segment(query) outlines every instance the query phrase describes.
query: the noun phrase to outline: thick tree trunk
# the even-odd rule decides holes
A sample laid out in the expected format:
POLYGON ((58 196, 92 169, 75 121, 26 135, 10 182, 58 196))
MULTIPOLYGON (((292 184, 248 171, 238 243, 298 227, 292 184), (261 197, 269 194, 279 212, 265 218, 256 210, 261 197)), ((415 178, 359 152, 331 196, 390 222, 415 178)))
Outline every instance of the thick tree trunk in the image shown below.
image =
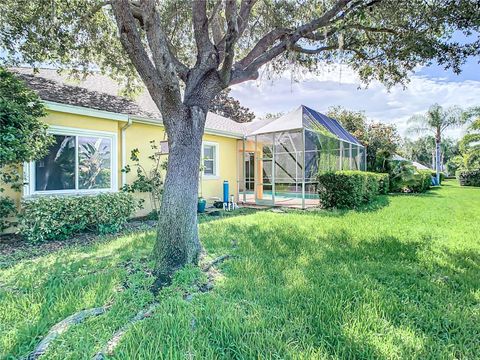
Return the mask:
POLYGON ((166 123, 166 127, 169 144, 169 150, 168 163, 163 196, 160 210, 156 243, 154 249, 154 254, 156 262, 156 279, 155 288, 157 289, 170 283, 172 274, 184 265, 197 262, 201 249, 198 234, 197 211, 199 174, 202 138, 206 113, 197 107, 192 107, 188 113, 180 118, 166 123))

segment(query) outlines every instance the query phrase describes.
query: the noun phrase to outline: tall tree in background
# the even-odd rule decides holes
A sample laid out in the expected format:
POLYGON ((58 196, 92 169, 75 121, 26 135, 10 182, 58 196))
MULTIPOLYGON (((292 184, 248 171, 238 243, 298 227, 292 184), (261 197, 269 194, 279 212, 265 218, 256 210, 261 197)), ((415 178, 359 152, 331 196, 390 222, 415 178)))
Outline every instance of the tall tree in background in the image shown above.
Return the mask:
POLYGON ((281 71, 296 63, 312 69, 327 62, 342 61, 356 71, 364 82, 377 80, 389 86, 406 82, 409 73, 417 66, 434 60, 457 71, 466 57, 479 53, 479 42, 460 44, 451 38, 456 29, 468 35, 480 25, 480 10, 477 0, 441 0, 434 3, 422 0, 314 0, 306 1, 234 0, 159 1, 155 0, 78 0, 74 2, 61 0, 3 0, 0 15, 0 46, 6 63, 20 62, 29 64, 50 63, 63 68, 87 72, 95 67, 116 78, 141 79, 162 114, 170 148, 163 200, 161 206, 155 249, 157 286, 169 282, 174 271, 185 264, 195 262, 200 252, 196 212, 202 137, 207 113, 213 99, 231 85, 258 78, 261 67, 275 71, 281 71))
POLYGON ((464 111, 459 107, 455 106, 444 109, 443 107, 437 104, 433 104, 425 114, 418 114, 411 117, 408 122, 409 126, 409 131, 419 134, 431 133, 435 138, 435 167, 437 180, 440 184, 441 158, 441 152, 442 136, 447 129, 458 127, 465 123, 468 119, 469 113, 464 111))
MULTIPOLYGON (((472 123, 469 127, 466 135, 461 139, 459 143, 459 147, 463 162, 463 167, 468 170, 480 169, 480 117, 477 117, 472 123)), ((476 111, 480 111, 480 107, 476 111)))
POLYGON ((358 111, 348 110, 340 106, 331 106, 328 110, 326 115, 337 120, 341 123, 343 127, 365 145, 366 145, 367 122, 367 118, 364 111, 358 111))
POLYGON ((255 118, 255 114, 247 108, 242 106, 239 101, 229 95, 231 90, 229 87, 221 92, 215 97, 210 106, 209 110, 217 114, 231 119, 235 121, 240 123, 251 122, 255 118))
MULTIPOLYGON (((431 135, 426 135, 414 140, 409 139, 405 139, 402 148, 405 156, 410 160, 415 161, 435 169, 434 163, 435 161, 435 137, 431 135)), ((459 155, 458 142, 451 138, 443 138, 441 146, 441 168, 444 169, 446 164, 455 156, 459 155)))
POLYGON ((386 171, 385 166, 386 160, 396 153, 399 147, 401 139, 394 124, 387 124, 379 122, 369 122, 363 111, 358 111, 348 110, 340 106, 335 106, 328 109, 327 115, 339 121, 345 129, 354 135, 367 149, 367 170, 370 171, 382 172, 386 171))

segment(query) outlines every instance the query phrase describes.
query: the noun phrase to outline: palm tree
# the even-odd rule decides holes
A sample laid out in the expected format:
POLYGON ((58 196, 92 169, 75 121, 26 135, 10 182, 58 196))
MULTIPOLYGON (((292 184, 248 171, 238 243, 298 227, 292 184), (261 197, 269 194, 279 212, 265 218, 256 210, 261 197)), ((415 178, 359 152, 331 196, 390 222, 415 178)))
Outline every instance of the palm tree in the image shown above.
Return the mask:
POLYGON ((408 121, 409 127, 409 131, 421 134, 432 133, 435 139, 435 163, 437 183, 440 183, 440 175, 441 147, 442 137, 446 129, 451 128, 458 127, 464 124, 468 120, 470 113, 463 110, 457 106, 453 106, 445 109, 441 106, 437 104, 433 104, 425 114, 418 114, 411 117, 408 121))
POLYGON ((480 117, 473 121, 469 128, 467 134, 460 140, 459 145, 460 151, 463 157, 464 165, 466 169, 473 169, 480 168, 480 117))

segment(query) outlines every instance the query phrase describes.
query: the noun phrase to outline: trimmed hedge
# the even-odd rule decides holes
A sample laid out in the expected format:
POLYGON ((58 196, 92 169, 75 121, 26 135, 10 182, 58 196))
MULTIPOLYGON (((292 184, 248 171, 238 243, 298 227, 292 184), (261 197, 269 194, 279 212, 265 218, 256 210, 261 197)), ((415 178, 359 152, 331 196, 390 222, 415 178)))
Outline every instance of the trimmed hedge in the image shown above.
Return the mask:
POLYGON ((377 195, 388 191, 388 175, 359 171, 337 171, 335 172, 327 172, 319 174, 317 178, 318 182, 318 190, 320 201, 325 208, 354 208, 366 203, 371 202, 377 195))
POLYGON ((410 190, 417 193, 422 193, 428 190, 432 185, 432 175, 431 171, 427 170, 418 170, 418 173, 414 175, 415 182, 411 185, 410 190))
POLYGON ((91 231, 102 234, 115 232, 121 229, 130 216, 134 214, 137 204, 131 194, 121 193, 106 193, 97 195, 50 197, 41 197, 24 201, 19 216, 19 233, 29 242, 40 242, 52 240, 64 240, 76 233, 87 231, 91 231))
POLYGON ((458 179, 461 186, 471 186, 480 187, 480 169, 476 169, 478 170, 462 171, 458 171, 456 175, 458 179))
POLYGON ((388 194, 389 192, 390 187, 389 174, 387 173, 376 173, 375 175, 377 176, 379 183, 379 193, 382 194, 388 194))

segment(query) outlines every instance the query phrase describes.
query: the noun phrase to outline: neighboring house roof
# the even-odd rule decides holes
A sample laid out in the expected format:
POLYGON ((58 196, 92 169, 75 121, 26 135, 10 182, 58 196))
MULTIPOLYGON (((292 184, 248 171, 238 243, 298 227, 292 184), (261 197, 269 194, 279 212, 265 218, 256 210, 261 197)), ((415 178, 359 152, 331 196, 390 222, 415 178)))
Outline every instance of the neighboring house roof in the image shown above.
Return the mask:
POLYGON ((284 115, 273 121, 271 121, 260 127, 256 127, 249 135, 255 135, 277 132, 290 131, 305 129, 315 130, 320 126, 340 140, 358 145, 363 146, 357 139, 346 130, 343 127, 338 121, 316 111, 308 107, 301 105, 296 109, 284 115))
POLYGON ((432 170, 426 166, 425 166, 422 164, 405 158, 397 154, 393 154, 391 158, 392 160, 399 161, 405 161, 409 162, 418 170, 432 170))
POLYGON ((393 154, 391 158, 392 160, 397 161, 409 161, 409 162, 411 161, 397 154, 393 154))
MULTIPOLYGON (((150 119, 161 123, 161 115, 147 91, 143 92, 133 99, 119 96, 122 87, 109 77, 96 73, 81 81, 69 79, 66 75, 59 74, 56 69, 40 69, 35 74, 31 68, 11 68, 32 90, 38 93, 42 100, 63 104, 116 113, 150 119)), ((247 131, 247 126, 222 116, 208 112, 205 129, 217 132, 236 135, 241 138, 247 131)))
POLYGON ((418 170, 431 170, 431 169, 424 165, 420 163, 413 161, 412 160, 412 165, 418 170))

